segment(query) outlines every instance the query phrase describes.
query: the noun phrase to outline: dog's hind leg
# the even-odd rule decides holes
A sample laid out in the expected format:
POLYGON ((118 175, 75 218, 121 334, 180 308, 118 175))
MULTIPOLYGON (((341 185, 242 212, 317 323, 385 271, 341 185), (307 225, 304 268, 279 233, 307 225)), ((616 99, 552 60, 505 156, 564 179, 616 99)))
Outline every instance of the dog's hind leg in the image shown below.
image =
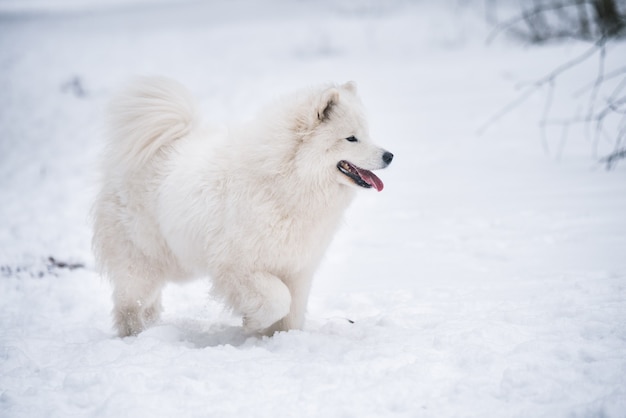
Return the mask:
POLYGON ((153 302, 143 310, 143 318, 145 326, 149 326, 153 324, 159 320, 162 310, 161 293, 161 289, 159 288, 157 296, 153 302))
POLYGON ((161 310, 161 298, 162 282, 158 280, 152 280, 141 277, 136 277, 128 275, 122 279, 112 280, 114 285, 113 299, 114 303, 113 315, 114 323, 120 337, 124 337, 138 334, 148 326, 158 320, 161 310))

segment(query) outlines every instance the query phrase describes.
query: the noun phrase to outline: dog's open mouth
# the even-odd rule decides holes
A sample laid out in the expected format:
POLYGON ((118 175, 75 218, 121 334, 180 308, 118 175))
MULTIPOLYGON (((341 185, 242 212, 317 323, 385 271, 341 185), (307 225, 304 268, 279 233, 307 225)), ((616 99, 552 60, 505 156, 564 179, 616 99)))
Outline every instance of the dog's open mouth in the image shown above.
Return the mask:
POLYGON ((355 184, 365 188, 375 188, 378 192, 382 191, 384 186, 382 181, 375 174, 368 170, 360 168, 345 160, 341 160, 337 165, 337 169, 350 178, 355 184))

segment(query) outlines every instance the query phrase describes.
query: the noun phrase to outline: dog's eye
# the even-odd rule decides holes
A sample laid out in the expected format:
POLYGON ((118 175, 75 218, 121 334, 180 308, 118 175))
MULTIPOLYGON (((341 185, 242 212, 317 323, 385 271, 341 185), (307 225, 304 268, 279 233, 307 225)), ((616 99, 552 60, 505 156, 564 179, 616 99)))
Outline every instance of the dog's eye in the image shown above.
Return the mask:
POLYGON ((348 140, 346 141, 353 142, 358 142, 358 140, 355 136, 351 136, 344 139, 348 140))

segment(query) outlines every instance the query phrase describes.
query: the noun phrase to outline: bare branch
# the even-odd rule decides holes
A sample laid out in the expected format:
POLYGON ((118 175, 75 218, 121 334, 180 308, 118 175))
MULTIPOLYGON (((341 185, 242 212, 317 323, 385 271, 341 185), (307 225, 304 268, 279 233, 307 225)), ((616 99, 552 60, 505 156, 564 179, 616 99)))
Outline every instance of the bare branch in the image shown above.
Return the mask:
MULTIPOLYGON (((615 69, 615 70, 608 72, 604 75, 604 81, 608 81, 620 76, 626 75, 626 66, 615 69)), ((574 92, 573 97, 578 98, 587 91, 595 87, 595 80, 582 87, 574 92)))
POLYGON ((570 69, 583 62, 595 54, 598 50, 603 48, 607 40, 607 37, 601 37, 598 41, 594 42, 592 46, 586 51, 577 57, 559 66, 554 70, 545 76, 541 79, 539 79, 536 83, 542 84, 546 82, 551 79, 555 78, 562 73, 570 69))
MULTIPOLYGON (((511 30, 515 24, 523 22, 532 22, 534 18, 540 17, 547 12, 561 10, 567 8, 571 8, 575 5, 562 3, 558 3, 556 4, 548 4, 536 5, 534 9, 527 11, 523 11, 521 15, 514 17, 496 25, 496 26, 487 37, 486 42, 489 45, 498 35, 507 30, 511 30)), ((589 3, 589 1, 582 1, 582 3, 589 3)))
MULTIPOLYGON (((561 153, 572 125, 583 123, 587 138, 593 138, 594 156, 598 153, 599 143, 605 139, 614 144, 614 152, 603 160, 607 162, 607 168, 612 167, 619 158, 626 158, 626 148, 622 145, 626 138, 626 67, 622 66, 607 72, 607 56, 609 49, 609 41, 626 34, 626 16, 614 0, 524 0, 520 14, 496 25, 487 38, 487 43, 492 42, 501 32, 506 31, 535 43, 566 37, 593 40, 591 46, 580 54, 556 67, 551 71, 534 81, 516 86, 521 89, 516 98, 501 108, 476 130, 478 135, 482 134, 493 124, 517 108, 541 88, 546 87, 544 105, 539 123, 544 151, 549 154, 548 127, 554 125, 561 126, 560 139, 556 149, 558 157, 561 153), (583 103, 579 100, 579 108, 574 116, 569 118, 552 118, 551 116, 558 77, 597 55, 597 71, 593 81, 574 92, 573 97, 578 100, 583 94, 587 96, 583 103), (614 133, 614 123, 616 117, 621 119, 614 133), (606 131, 608 126, 612 132, 606 131)), ((494 4, 496 0, 486 0, 494 4)), ((493 14, 491 21, 497 20, 493 14)))
POLYGON ((542 114, 542 118, 539 123, 541 128, 542 145, 546 154, 549 155, 548 139, 547 137, 546 122, 550 112, 552 106, 554 93, 555 83, 553 78, 548 83, 548 91, 543 112, 542 114))
POLYGON ((626 157, 626 148, 622 148, 622 149, 617 150, 612 153, 606 157, 600 159, 600 162, 605 163, 606 165, 607 170, 611 170, 614 166, 617 161, 621 159, 625 159, 626 157))
MULTIPOLYGON (((526 90, 514 100, 510 102, 492 116, 482 125, 477 130, 477 134, 481 135, 494 123, 512 111, 524 102, 537 90, 547 83, 553 83, 557 76, 566 71, 578 65, 586 60, 598 51, 602 45, 604 45, 605 38, 604 37, 583 53, 567 62, 559 66, 543 77, 526 86, 526 90)), ((544 121, 548 116, 544 114, 544 121)))
MULTIPOLYGON (((485 40, 488 45, 499 35, 504 31, 535 43, 539 43, 555 39, 570 38, 585 40, 592 40, 602 37, 622 37, 626 24, 626 20, 623 13, 613 0, 526 0, 522 5, 520 14, 496 24, 485 40), (530 8, 524 7, 525 3, 531 3, 530 8), (520 23, 526 25, 526 30, 520 27, 520 23)), ((492 15, 488 20, 492 22, 496 20, 492 15)))
POLYGON ((626 76, 625 76, 616 87, 613 91, 609 97, 607 101, 615 103, 617 97, 621 92, 624 87, 626 87, 626 76))
MULTIPOLYGON (((588 107, 587 117, 590 119, 594 115, 594 111, 597 95, 604 78, 604 67, 605 61, 606 49, 604 44, 600 45, 599 60, 599 66, 596 79, 592 90, 590 95, 588 107)), ((600 132, 604 120, 604 116, 597 119, 596 123, 595 142, 597 143, 600 138, 600 132)))
POLYGON ((532 85, 523 93, 514 100, 510 102, 502 108, 491 117, 482 125, 476 131, 478 135, 482 135, 492 124, 499 120, 506 115, 516 108, 535 92, 538 86, 532 85))

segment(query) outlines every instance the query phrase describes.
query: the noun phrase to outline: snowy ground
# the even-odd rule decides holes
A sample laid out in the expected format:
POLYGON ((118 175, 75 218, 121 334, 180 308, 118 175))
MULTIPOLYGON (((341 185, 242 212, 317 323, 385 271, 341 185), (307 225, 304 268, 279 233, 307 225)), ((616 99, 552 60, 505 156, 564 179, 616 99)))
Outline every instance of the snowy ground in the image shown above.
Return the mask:
MULTIPOLYGON (((594 147, 579 126, 570 130, 565 142, 551 132, 545 153, 537 126, 547 96, 541 91, 478 137, 475 130, 516 94, 515 84, 531 81, 584 51, 587 46, 575 44, 529 48, 501 38, 488 47, 483 43, 488 32, 479 13, 447 2, 357 1, 319 2, 275 0, 263 3, 246 0, 180 3, 30 0, 0 0, 0 417, 134 416, 191 417, 362 417, 395 416, 418 417, 625 417, 626 407, 626 163, 609 172, 595 162, 594 147), (393 165, 381 174, 386 190, 359 194, 314 283, 306 329, 261 339, 245 337, 236 319, 207 297, 207 281, 166 289, 164 321, 135 338, 117 339, 111 330, 109 287, 93 269, 88 212, 94 193, 94 165, 100 148, 103 106, 117 87, 132 74, 172 75, 195 91, 210 121, 241 120, 279 94, 317 82, 356 80, 369 111, 374 137, 396 155, 393 165), (71 270, 53 265, 48 258, 85 265, 71 270)), ((557 88, 577 87, 594 77, 597 65, 590 61, 559 80, 557 88)), ((576 113, 568 94, 555 94, 555 112, 576 113)), ((612 48, 606 67, 623 67, 624 44, 612 48)), ((604 156, 612 145, 601 143, 596 152, 604 156)))

